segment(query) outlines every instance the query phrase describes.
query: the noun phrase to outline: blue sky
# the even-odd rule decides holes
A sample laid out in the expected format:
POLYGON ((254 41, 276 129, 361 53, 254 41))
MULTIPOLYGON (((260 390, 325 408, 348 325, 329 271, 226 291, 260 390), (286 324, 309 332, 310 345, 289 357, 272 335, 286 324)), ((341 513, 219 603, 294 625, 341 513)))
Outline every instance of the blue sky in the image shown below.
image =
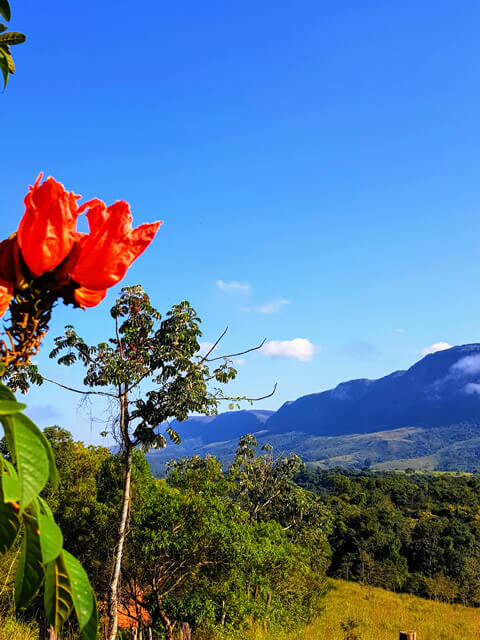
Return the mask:
MULTIPOLYGON (((27 188, 41 170, 87 198, 130 201, 136 223, 165 220, 154 243, 130 270, 123 284, 142 283, 161 312, 187 298, 203 318, 204 340, 211 343, 228 324, 225 351, 238 351, 266 339, 275 343, 265 352, 248 355, 230 392, 262 396, 278 381, 276 396, 257 406, 272 409, 303 394, 319 391, 355 377, 376 377, 411 366, 432 343, 461 344, 480 340, 479 276, 480 138, 479 4, 472 2, 287 2, 283 1, 174 3, 109 1, 76 3, 56 0, 46 3, 12 0, 12 28, 27 33, 28 42, 14 49, 17 72, 0 98, 2 140, 0 233, 6 238, 18 225, 27 188)), ((87 441, 98 442, 102 407, 78 408, 77 398, 46 386, 29 394, 31 413, 42 427, 56 421, 87 441)), ((118 286, 101 306, 87 313, 60 307, 37 363, 50 376, 75 383, 79 374, 56 367, 47 357, 50 341, 69 322, 93 342, 110 336, 109 314, 118 286)))

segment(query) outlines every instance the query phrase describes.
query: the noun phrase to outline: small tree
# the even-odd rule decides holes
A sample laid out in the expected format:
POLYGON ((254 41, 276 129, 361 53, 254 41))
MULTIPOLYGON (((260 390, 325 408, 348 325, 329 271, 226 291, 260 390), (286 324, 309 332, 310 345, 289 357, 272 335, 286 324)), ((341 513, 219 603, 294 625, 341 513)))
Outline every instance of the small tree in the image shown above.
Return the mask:
MULTIPOLYGON (((132 453, 137 446, 144 450, 166 447, 167 437, 177 444, 181 438, 169 423, 173 419, 183 421, 193 412, 208 415, 216 413, 219 401, 227 399, 218 386, 212 388, 212 384, 225 384, 235 378, 236 373, 229 356, 209 358, 214 347, 204 356, 199 355, 200 319, 187 301, 173 306, 162 322, 160 313, 151 305, 149 297, 140 285, 124 288, 111 311, 114 327, 114 335, 109 341, 88 346, 71 325, 66 327, 65 335, 55 338, 55 347, 50 355, 63 365, 69 366, 79 362, 87 369, 83 383, 96 391, 66 388, 79 393, 100 394, 113 400, 118 410, 112 426, 112 432, 122 452, 124 478, 123 499, 108 595, 109 640, 116 638, 119 582, 130 508, 131 493, 132 453), (107 391, 99 391, 98 387, 105 387, 107 391), (144 390, 148 382, 152 388, 144 390), (216 362, 212 370, 210 362, 216 362), (159 428, 165 426, 164 433, 159 428)), ((34 365, 30 365, 10 380, 10 384, 25 390, 30 381, 40 383, 44 380, 34 365)))

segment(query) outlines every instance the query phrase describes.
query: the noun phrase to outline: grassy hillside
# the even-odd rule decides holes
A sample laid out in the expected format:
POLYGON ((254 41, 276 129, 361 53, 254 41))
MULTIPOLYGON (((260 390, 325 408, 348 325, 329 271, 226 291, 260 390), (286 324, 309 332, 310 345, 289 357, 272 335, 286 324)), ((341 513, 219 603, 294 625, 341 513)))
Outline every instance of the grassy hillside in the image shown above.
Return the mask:
MULTIPOLYGON (((326 469, 338 466, 356 468, 367 466, 383 470, 412 468, 420 470, 473 471, 480 467, 480 423, 462 423, 429 429, 414 426, 365 434, 352 434, 340 436, 313 436, 297 431, 281 434, 274 434, 267 432, 259 432, 256 437, 260 444, 271 443, 276 450, 287 454, 293 452, 301 456, 304 462, 310 467, 326 469)), ((202 445, 200 438, 192 439, 187 438, 178 446, 150 452, 147 457, 153 471, 161 476, 165 471, 165 464, 168 460, 198 454, 203 456, 207 454, 213 455, 224 461, 231 461, 239 440, 234 439, 202 445)), ((181 425, 178 432, 182 435, 181 425)))
MULTIPOLYGON (((243 637, 247 640, 345 640, 349 637, 342 626, 353 622, 352 637, 356 640, 398 640, 400 630, 416 630, 418 640, 477 640, 480 636, 480 609, 471 608, 434 602, 403 594, 396 594, 377 588, 364 587, 354 583, 335 580, 331 580, 332 588, 326 597, 324 610, 318 619, 304 630, 281 634, 265 634, 262 629, 253 629, 243 637)), ((6 627, 0 628, 0 640, 34 640, 34 635, 30 627, 25 626, 8 621, 6 627)))
POLYGON ((351 620, 355 627, 352 632, 357 640, 398 640, 399 631, 416 630, 418 640, 477 640, 480 636, 480 609, 471 608, 434 602, 403 594, 395 594, 381 589, 364 587, 354 583, 335 580, 332 584, 332 589, 326 597, 324 611, 316 622, 300 633, 265 635, 261 629, 252 631, 247 640, 307 640, 345 640, 349 636, 342 628, 342 623, 347 625, 351 620))

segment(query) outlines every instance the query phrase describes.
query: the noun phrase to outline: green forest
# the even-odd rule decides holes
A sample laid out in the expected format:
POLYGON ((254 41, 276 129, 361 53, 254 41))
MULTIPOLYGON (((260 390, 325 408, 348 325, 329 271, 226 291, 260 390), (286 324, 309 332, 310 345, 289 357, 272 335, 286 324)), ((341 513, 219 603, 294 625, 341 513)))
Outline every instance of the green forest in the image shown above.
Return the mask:
MULTIPOLYGON (((460 474, 393 473, 343 470, 306 470, 297 455, 280 456, 268 445, 259 450, 254 435, 241 437, 233 463, 225 469, 214 456, 184 458, 169 464, 165 477, 155 479, 141 451, 133 454, 131 516, 121 569, 118 637, 130 638, 132 629, 152 630, 152 638, 177 638, 180 629, 187 628, 194 638, 242 638, 254 623, 271 632, 304 627, 319 615, 329 588, 328 576, 413 594, 437 601, 475 606, 480 603, 480 476, 460 474)), ((84 564, 99 602, 100 619, 106 633, 106 605, 114 555, 117 518, 122 504, 122 456, 103 447, 85 446, 59 426, 44 430, 56 457, 60 480, 57 489, 47 488, 44 494, 64 535, 64 546, 84 564)), ((18 561, 18 544, 1 558, 0 614, 5 622, 13 615, 13 564, 18 561)), ((42 608, 35 599, 22 616, 24 620, 41 624, 42 608)), ((62 638, 77 637, 75 623, 65 625, 62 638)))

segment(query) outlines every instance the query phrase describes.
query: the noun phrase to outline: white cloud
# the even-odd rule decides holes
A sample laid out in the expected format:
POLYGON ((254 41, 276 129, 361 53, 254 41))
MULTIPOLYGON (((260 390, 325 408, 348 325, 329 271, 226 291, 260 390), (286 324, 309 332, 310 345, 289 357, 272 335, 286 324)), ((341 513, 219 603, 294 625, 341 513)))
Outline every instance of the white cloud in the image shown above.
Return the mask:
POLYGON ((469 375, 474 375, 480 373, 480 355, 470 355, 462 358, 452 365, 451 370, 453 373, 457 373, 469 375))
POLYGON ((236 281, 232 281, 228 282, 221 280, 217 280, 216 283, 217 287, 222 291, 229 294, 235 294, 248 295, 251 291, 251 285, 248 283, 243 283, 236 281))
POLYGON ((435 343, 429 346, 424 348, 421 353, 422 356, 424 356, 445 350, 449 349, 453 346, 451 344, 444 342, 438 342, 440 343, 435 343))
POLYGON ((311 361, 313 358, 315 350, 315 346, 308 339, 302 338, 296 338, 292 340, 278 341, 270 341, 263 346, 260 351, 263 355, 275 357, 291 358, 295 358, 302 361, 311 361))
POLYGON ((204 342, 200 342, 199 345, 200 347, 199 352, 196 353, 201 356, 205 356, 210 350, 214 345, 215 344, 210 342, 206 341, 204 342))
POLYGON ((476 383, 468 383, 464 388, 464 392, 468 394, 469 395, 480 395, 480 384, 476 383))
POLYGON ((266 314, 278 313, 284 305, 290 304, 290 301, 286 299, 282 298, 278 298, 278 299, 271 301, 265 303, 257 308, 257 311, 261 313, 266 314))
POLYGON ((235 365, 239 366, 243 366, 246 362, 246 359, 244 358, 238 358, 233 361, 235 365))

